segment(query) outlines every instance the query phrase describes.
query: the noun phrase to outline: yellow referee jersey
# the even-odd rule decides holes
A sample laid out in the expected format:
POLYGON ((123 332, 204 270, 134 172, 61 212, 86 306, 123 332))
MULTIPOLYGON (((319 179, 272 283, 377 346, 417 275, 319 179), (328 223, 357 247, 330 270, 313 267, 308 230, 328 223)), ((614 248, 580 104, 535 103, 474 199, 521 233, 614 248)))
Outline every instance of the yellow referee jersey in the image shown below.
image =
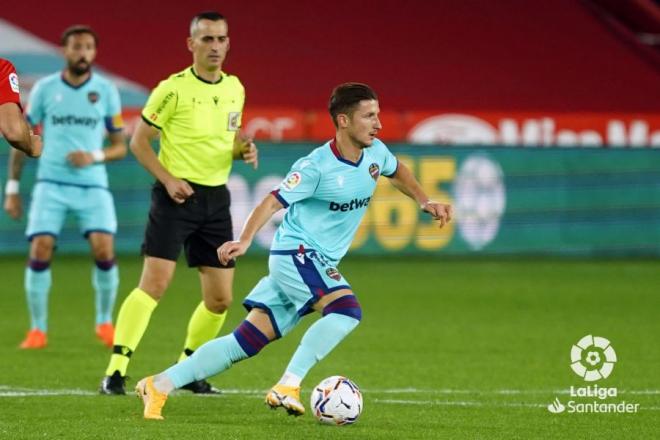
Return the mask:
POLYGON ((142 117, 147 123, 161 130, 159 161, 173 176, 203 185, 214 186, 225 184, 228 179, 233 159, 232 155, 234 139, 241 125, 241 119, 245 96, 244 88, 237 77, 223 73, 220 79, 214 84, 198 77, 191 66, 161 82, 152 92, 142 112, 142 117))

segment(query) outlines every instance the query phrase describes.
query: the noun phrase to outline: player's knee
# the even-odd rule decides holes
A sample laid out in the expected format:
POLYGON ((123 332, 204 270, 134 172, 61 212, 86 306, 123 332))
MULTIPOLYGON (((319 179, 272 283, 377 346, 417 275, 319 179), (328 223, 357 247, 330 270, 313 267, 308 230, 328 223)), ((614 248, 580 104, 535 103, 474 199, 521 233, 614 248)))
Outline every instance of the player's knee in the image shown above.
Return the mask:
POLYGON ((114 260, 114 254, 112 246, 93 248, 93 256, 96 261, 109 261, 114 260))
POLYGON ((325 306, 322 312, 323 316, 333 313, 350 317, 354 319, 359 323, 362 317, 362 311, 361 306, 357 299, 354 295, 346 295, 338 298, 325 306))
POLYGON ((97 260, 104 261, 114 259, 114 240, 112 234, 99 232, 90 232, 85 235, 89 241, 93 256, 97 260))
POLYGON ((213 298, 208 298, 204 300, 206 308, 210 311, 214 313, 222 313, 229 309, 232 303, 232 295, 228 295, 230 296, 213 298))
POLYGON ((162 270, 144 269, 138 287, 156 300, 159 300, 164 294, 172 280, 173 272, 162 270))
POLYGON ((52 259, 53 250, 54 246, 54 241, 52 237, 48 236, 37 236, 32 239, 30 250, 30 259, 44 262, 49 261, 52 259))
POLYGON ((151 278, 147 280, 142 279, 138 286, 141 290, 145 292, 154 299, 158 301, 164 294, 169 285, 170 279, 161 279, 151 278))
POLYGON ((246 320, 245 320, 234 330, 233 334, 241 348, 249 358, 250 357, 254 356, 270 342, 269 338, 253 324, 246 320))

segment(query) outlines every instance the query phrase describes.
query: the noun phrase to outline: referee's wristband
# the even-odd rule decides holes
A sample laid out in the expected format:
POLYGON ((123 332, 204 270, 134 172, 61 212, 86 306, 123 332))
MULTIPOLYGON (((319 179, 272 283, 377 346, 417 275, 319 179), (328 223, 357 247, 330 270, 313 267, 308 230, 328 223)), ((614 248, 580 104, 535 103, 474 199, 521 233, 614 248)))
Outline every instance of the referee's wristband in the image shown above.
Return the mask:
POLYGON ((5 195, 14 195, 19 193, 19 181, 14 179, 10 179, 6 181, 5 191, 5 195))
POLYGON ((106 156, 105 155, 104 151, 101 149, 97 150, 94 150, 90 152, 94 162, 97 163, 104 162, 106 156))

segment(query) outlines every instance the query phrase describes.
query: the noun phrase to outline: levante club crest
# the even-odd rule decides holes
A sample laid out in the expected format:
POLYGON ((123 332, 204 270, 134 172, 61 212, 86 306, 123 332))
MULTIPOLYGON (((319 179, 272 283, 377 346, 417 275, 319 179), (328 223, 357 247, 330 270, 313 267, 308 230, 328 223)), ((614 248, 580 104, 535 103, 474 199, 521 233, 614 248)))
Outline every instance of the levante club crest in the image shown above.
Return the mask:
POLYGON ((380 172, 378 164, 374 163, 372 163, 369 167, 369 172, 373 179, 376 180, 377 180, 380 174, 380 172))

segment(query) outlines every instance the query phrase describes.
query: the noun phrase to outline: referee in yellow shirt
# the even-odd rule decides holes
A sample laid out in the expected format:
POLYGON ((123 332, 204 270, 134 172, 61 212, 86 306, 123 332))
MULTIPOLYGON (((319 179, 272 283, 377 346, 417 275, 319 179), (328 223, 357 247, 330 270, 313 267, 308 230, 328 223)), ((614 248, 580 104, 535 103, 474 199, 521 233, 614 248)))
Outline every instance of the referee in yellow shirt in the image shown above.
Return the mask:
MULTIPOLYGON (((238 135, 245 96, 244 88, 238 78, 221 70, 229 48, 228 26, 226 19, 216 11, 197 14, 192 20, 187 45, 193 56, 193 65, 161 82, 150 95, 132 139, 130 147, 138 160, 157 180, 152 189, 151 206, 143 244, 144 266, 138 286, 124 299, 117 318, 113 353, 100 388, 101 394, 125 394, 125 377, 130 357, 137 347, 147 327, 151 314, 168 287, 175 271, 177 259, 183 247, 189 267, 198 267, 203 299, 190 318, 183 352, 179 360, 184 359, 205 342, 217 336, 232 300, 233 261, 224 266, 219 262, 216 250, 223 243, 233 239, 230 212, 230 197, 226 186, 233 160, 241 159, 257 168, 258 158, 256 146, 249 140, 241 140, 238 135), (150 146, 160 133, 160 150, 157 157, 150 146)), ((207 381, 196 381, 183 388, 198 393, 217 393, 207 381)))

